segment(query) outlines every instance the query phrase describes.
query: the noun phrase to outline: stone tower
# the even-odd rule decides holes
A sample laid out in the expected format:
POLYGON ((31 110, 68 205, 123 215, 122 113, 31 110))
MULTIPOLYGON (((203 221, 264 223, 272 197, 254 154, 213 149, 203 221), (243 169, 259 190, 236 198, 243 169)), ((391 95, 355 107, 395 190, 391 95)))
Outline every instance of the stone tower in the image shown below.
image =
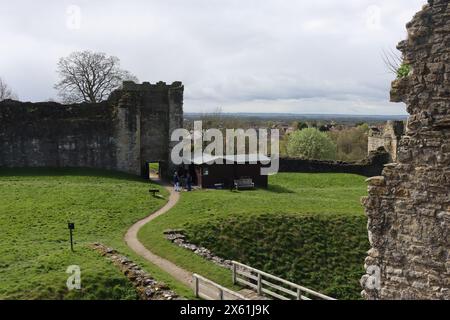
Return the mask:
POLYGON ((450 240, 449 236, 450 224, 450 9, 449 0, 429 0, 427 5, 407 24, 408 38, 397 46, 403 52, 404 62, 411 67, 410 75, 392 82, 391 100, 395 102, 405 102, 410 116, 407 123, 406 134, 399 143, 397 163, 387 165, 383 172, 383 176, 369 179, 369 196, 363 200, 369 220, 368 227, 371 246, 365 265, 368 274, 362 278, 363 296, 367 299, 450 299, 450 240))
POLYGON ((145 82, 141 84, 130 82, 124 82, 122 89, 115 91, 109 99, 111 105, 117 106, 119 111, 118 118, 120 124, 117 133, 118 137, 129 137, 131 131, 134 136, 118 145, 125 148, 125 152, 119 152, 117 165, 123 172, 132 168, 132 173, 138 173, 148 177, 148 162, 159 162, 161 166, 161 172, 165 177, 169 177, 174 168, 170 159, 170 154, 173 144, 170 140, 171 133, 176 129, 183 127, 183 94, 184 88, 181 82, 175 82, 169 85, 163 82, 152 84, 145 82))

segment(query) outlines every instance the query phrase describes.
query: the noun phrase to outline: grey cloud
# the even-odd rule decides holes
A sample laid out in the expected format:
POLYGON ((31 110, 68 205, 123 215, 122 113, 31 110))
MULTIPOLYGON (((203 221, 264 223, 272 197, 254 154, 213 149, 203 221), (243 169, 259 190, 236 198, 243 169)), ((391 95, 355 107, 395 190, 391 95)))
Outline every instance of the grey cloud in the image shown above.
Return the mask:
POLYGON ((387 103, 390 82, 394 76, 387 73, 381 58, 382 49, 395 47, 396 43, 405 37, 405 25, 426 0, 349 0, 343 1, 327 0, 305 1, 254 0, 240 1, 235 0, 103 1, 57 1, 44 0, 7 2, 0 3, 0 75, 10 84, 23 100, 43 100, 54 96, 55 66, 58 59, 74 50, 88 49, 102 51, 120 57, 123 67, 136 74, 139 79, 153 82, 181 80, 186 84, 185 111, 214 111, 220 104, 224 111, 246 108, 250 111, 306 112, 313 109, 317 113, 338 109, 339 113, 404 113, 404 107, 387 103), (68 6, 74 4, 81 8, 81 29, 72 31, 66 27, 68 6))

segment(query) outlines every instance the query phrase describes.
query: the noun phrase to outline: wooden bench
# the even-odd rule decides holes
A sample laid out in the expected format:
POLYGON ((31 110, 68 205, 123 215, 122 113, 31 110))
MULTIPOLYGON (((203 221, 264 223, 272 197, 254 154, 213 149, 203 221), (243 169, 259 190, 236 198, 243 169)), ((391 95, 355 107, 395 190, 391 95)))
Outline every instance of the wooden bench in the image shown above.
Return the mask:
POLYGON ((224 189, 224 183, 216 183, 218 184, 214 184, 214 188, 218 190, 224 189))
POLYGON ((234 180, 234 185, 236 190, 251 189, 255 188, 255 184, 253 183, 252 179, 248 178, 244 178, 242 179, 234 180))
POLYGON ((149 193, 151 193, 153 197, 155 197, 157 193, 161 192, 158 190, 160 189, 149 189, 149 193))

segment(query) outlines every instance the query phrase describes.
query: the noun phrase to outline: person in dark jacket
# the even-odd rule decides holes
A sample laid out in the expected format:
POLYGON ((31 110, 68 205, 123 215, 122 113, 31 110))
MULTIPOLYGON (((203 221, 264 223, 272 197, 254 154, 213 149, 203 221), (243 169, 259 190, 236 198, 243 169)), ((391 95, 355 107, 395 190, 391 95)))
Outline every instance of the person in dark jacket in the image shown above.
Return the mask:
POLYGON ((177 192, 181 191, 180 190, 180 178, 178 174, 178 172, 175 172, 173 177, 174 189, 177 192))
POLYGON ((191 191, 192 189, 192 177, 189 172, 187 172, 186 177, 186 185, 187 191, 191 191))

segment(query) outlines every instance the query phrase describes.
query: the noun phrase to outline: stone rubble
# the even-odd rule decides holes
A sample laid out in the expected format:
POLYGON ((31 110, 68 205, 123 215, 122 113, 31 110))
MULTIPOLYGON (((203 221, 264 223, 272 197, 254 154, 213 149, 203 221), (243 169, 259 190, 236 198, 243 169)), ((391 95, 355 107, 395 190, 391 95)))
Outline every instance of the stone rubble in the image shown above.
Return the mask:
POLYGON ((215 263, 220 266, 228 269, 232 269, 232 261, 214 255, 209 249, 202 247, 197 246, 194 244, 188 242, 185 235, 183 230, 176 229, 174 230, 168 230, 164 231, 165 238, 173 243, 181 247, 189 250, 200 256, 204 257, 206 259, 215 263))
POLYGON ((179 300, 180 298, 176 293, 171 290, 168 286, 161 282, 159 282, 152 278, 149 274, 144 271, 135 263, 134 263, 126 257, 121 255, 115 250, 98 243, 92 244, 92 248, 97 251, 103 256, 104 256, 114 263, 132 283, 136 290, 141 300, 179 300))

